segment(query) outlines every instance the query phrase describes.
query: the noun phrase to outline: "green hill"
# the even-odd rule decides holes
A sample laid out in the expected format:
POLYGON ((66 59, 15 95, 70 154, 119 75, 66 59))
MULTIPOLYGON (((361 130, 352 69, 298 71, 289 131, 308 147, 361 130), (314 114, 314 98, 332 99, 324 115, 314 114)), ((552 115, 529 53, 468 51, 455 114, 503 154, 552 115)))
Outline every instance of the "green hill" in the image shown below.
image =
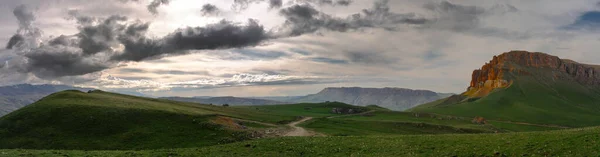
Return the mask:
POLYGON ((0 148, 53 149, 81 149, 86 150, 177 148, 198 147, 248 140, 261 135, 261 129, 275 126, 278 130, 285 124, 296 120, 301 116, 309 116, 317 118, 338 115, 331 112, 332 108, 345 108, 363 112, 370 109, 334 102, 327 103, 237 107, 226 107, 139 97, 98 91, 87 93, 72 90, 52 94, 28 106, 0 118, 0 148))
POLYGON ((66 91, 53 94, 33 104, 0 118, 0 148, 56 149, 145 149, 191 147, 195 147, 234 142, 251 138, 251 132, 244 130, 229 129, 228 127, 212 122, 222 115, 233 117, 242 117, 250 119, 265 119, 282 120, 286 118, 282 116, 251 114, 251 112, 244 112, 247 114, 239 114, 229 109, 225 110, 220 107, 175 102, 129 96, 98 91, 91 93, 85 93, 78 91, 66 91))
POLYGON ((471 86, 467 92, 430 103, 418 106, 409 110, 413 112, 421 112, 463 116, 470 117, 482 116, 488 119, 549 125, 557 125, 571 127, 594 126, 600 125, 600 85, 600 75, 595 72, 600 72, 595 66, 576 63, 568 60, 562 60, 557 57, 539 53, 521 52, 513 51, 498 56, 479 70, 474 71, 471 86))

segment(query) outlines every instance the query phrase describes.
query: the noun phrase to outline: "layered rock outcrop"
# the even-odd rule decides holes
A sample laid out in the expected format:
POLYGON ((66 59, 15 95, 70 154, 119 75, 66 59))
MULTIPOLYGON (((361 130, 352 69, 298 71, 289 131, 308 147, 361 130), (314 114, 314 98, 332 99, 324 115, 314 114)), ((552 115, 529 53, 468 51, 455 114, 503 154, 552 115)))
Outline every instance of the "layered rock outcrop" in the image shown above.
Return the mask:
POLYGON ((508 72, 509 72, 519 75, 526 75, 530 73, 522 69, 527 67, 532 68, 539 68, 548 69, 564 73, 576 80, 576 81, 585 85, 597 86, 600 85, 600 74, 598 73, 600 66, 581 64, 573 61, 560 59, 559 57, 538 52, 516 51, 510 51, 494 57, 489 63, 487 63, 480 69, 473 71, 470 85, 466 94, 472 97, 484 96, 492 90, 496 88, 501 88, 509 86, 512 81, 503 76, 508 72))

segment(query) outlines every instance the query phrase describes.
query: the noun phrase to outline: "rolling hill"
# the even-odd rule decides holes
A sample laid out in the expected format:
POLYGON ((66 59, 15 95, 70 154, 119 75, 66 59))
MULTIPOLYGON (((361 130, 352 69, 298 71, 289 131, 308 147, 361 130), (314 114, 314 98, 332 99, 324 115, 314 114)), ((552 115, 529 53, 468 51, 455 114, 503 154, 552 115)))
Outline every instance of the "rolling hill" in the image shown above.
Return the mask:
POLYGON ((511 51, 495 57, 481 68, 473 72, 472 79, 470 86, 466 92, 430 103, 418 106, 409 110, 413 112, 421 112, 463 116, 471 117, 480 116, 490 119, 565 126, 571 127, 592 126, 600 125, 600 70, 599 66, 583 64, 542 53, 537 52, 511 51))
POLYGON ((313 103, 331 101, 335 101, 360 106, 376 105, 390 109, 400 111, 408 109, 417 105, 430 102, 450 96, 450 94, 438 93, 426 90, 416 90, 400 88, 371 88, 349 87, 335 88, 331 87, 324 89, 318 93, 298 98, 287 100, 291 102, 300 102, 313 103))
POLYGON ((47 85, 49 84, 42 85, 20 84, 18 85, 6 86, 0 87, 0 117, 9 113, 32 103, 48 95, 59 91, 68 90, 76 90, 87 91, 92 89, 86 88, 81 88, 69 86, 61 85, 47 85))
MULTIPOLYGON (((323 155, 327 156, 364 154, 368 155, 403 154, 388 146, 400 146, 404 153, 441 156, 450 155, 446 149, 462 149, 461 145, 444 143, 459 143, 469 140, 468 146, 485 145, 496 142, 515 141, 519 145, 498 150, 508 152, 516 150, 519 146, 534 143, 531 149, 541 150, 551 153, 558 153, 552 150, 561 143, 542 148, 538 147, 539 139, 558 139, 564 135, 566 142, 579 140, 573 137, 590 137, 598 135, 592 133, 598 128, 557 132, 518 134, 484 134, 495 133, 530 131, 541 131, 563 129, 559 127, 491 120, 486 124, 472 123, 471 118, 436 114, 416 113, 393 111, 373 105, 362 107, 336 102, 227 107, 132 96, 95 90, 87 93, 74 90, 69 90, 52 94, 34 103, 0 118, 0 155, 69 156, 153 156, 166 153, 167 156, 214 156, 249 155, 253 156, 302 155, 323 155), (313 118, 298 125, 322 137, 299 137, 293 138, 281 137, 289 128, 285 125, 307 117, 313 118), (369 147, 354 147, 358 143, 369 147), (342 152, 328 149, 329 147, 344 151, 342 152), (434 136, 430 134, 452 134, 434 136), (536 138, 523 139, 531 135, 536 138), (386 142, 377 142, 382 139, 386 142)), ((449 152, 463 155, 474 153, 486 154, 495 153, 487 149, 473 152, 469 151, 449 152)), ((585 148, 598 145, 591 141, 579 145, 585 148)), ((580 151, 584 153, 595 153, 592 151, 580 151)))
POLYGON ((228 143, 266 136, 282 136, 280 135, 266 135, 270 132, 280 132, 288 129, 283 125, 296 120, 302 116, 309 116, 317 118, 338 115, 331 112, 333 108, 351 109, 355 111, 367 111, 371 108, 354 106, 336 102, 312 104, 274 105, 264 108, 259 106, 251 107, 227 107, 140 97, 112 93, 96 90, 87 93, 75 90, 68 90, 52 94, 34 103, 0 118, 0 148, 9 149, 17 148, 36 149, 66 149, 89 150, 112 150, 178 148, 200 147, 228 143))

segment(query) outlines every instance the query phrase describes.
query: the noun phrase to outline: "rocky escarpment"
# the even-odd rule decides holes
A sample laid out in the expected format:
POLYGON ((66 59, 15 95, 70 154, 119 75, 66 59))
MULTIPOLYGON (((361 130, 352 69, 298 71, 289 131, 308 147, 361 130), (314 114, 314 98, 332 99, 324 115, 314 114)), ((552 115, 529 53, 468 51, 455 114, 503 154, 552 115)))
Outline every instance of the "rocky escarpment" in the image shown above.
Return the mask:
POLYGON ((494 57, 489 63, 487 63, 480 69, 473 71, 472 78, 468 91, 464 94, 473 97, 479 97, 487 95, 492 89, 507 87, 513 81, 504 76, 508 72, 519 75, 527 75, 530 73, 522 68, 537 68, 548 69, 566 74, 581 84, 592 86, 600 86, 600 75, 598 72, 600 69, 598 66, 582 64, 573 61, 561 59, 558 57, 538 52, 516 51, 510 51, 494 57))
POLYGON ((370 88, 348 87, 344 87, 340 88, 326 88, 318 93, 292 100, 294 102, 304 102, 315 103, 329 101, 343 102, 343 103, 361 106, 376 105, 395 110, 404 110, 421 104, 430 102, 449 96, 449 94, 442 94, 426 90, 415 90, 400 88, 370 88))

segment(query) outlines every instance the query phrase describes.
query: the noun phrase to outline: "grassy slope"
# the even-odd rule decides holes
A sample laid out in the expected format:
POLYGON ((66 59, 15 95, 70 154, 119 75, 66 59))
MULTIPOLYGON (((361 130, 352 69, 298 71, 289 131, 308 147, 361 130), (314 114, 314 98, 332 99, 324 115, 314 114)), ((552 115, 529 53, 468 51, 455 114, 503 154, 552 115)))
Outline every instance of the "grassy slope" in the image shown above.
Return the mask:
POLYGON ((200 148, 138 151, 54 151, 28 150, 0 150, 0 155, 9 156, 104 156, 597 156, 600 152, 600 127, 540 132, 493 134, 476 134, 458 135, 454 134, 440 135, 413 135, 391 136, 335 137, 287 138, 274 138, 257 140, 200 148))
MULTIPOLYGON (((266 122, 286 121, 295 117, 290 116, 269 114, 239 109, 153 99, 136 97, 104 92, 85 93, 77 91, 66 91, 53 94, 31 105, 0 118, 0 148, 67 149, 145 149, 191 147, 205 146, 226 143, 248 139, 250 134, 245 131, 227 129, 226 127, 209 122, 220 115, 266 122)), ((261 127, 257 123, 248 126, 261 127)))
POLYGON ((234 107, 236 108, 248 110, 253 110, 265 114, 271 114, 292 116, 296 116, 313 117, 317 118, 331 116, 336 116, 337 114, 331 113, 332 108, 351 108, 356 110, 365 111, 371 110, 371 108, 348 105, 343 103, 335 102, 328 102, 326 103, 306 103, 287 105, 276 105, 254 106, 248 106, 234 107))
POLYGON ((373 135, 412 134, 433 134, 456 133, 483 133, 506 132, 556 130, 560 128, 538 126, 534 126, 504 122, 492 121, 488 124, 484 125, 473 124, 470 118, 429 114, 418 114, 406 112, 384 111, 375 111, 364 115, 343 116, 332 118, 317 118, 302 124, 303 127, 317 131, 328 135, 339 136, 345 136, 350 135, 354 136, 373 135))
MULTIPOLYGON (((335 107, 352 108, 367 111, 367 108, 338 103, 279 105, 264 107, 225 107, 138 97, 99 91, 91 93, 85 93, 77 91, 66 91, 53 94, 31 105, 0 118, 0 148, 64 149, 145 149, 168 148, 195 147, 219 144, 249 139, 249 133, 245 131, 235 130, 210 122, 220 116, 224 116, 254 121, 285 124, 296 119, 300 116, 322 117, 336 115, 329 112, 335 107)), ((243 122, 246 126, 254 128, 266 128, 259 124, 243 122)))
POLYGON ((416 107, 408 111, 434 113, 471 117, 482 116, 488 119, 523 122, 542 124, 549 124, 573 127, 590 126, 600 125, 600 107, 600 94, 596 91, 574 82, 574 80, 555 78, 555 75, 565 78, 570 78, 559 73, 555 73, 545 69, 527 69, 532 75, 508 75, 514 82, 511 86, 505 89, 499 89, 493 92, 489 95, 475 101, 456 104, 442 104, 443 100, 438 101, 416 107))

